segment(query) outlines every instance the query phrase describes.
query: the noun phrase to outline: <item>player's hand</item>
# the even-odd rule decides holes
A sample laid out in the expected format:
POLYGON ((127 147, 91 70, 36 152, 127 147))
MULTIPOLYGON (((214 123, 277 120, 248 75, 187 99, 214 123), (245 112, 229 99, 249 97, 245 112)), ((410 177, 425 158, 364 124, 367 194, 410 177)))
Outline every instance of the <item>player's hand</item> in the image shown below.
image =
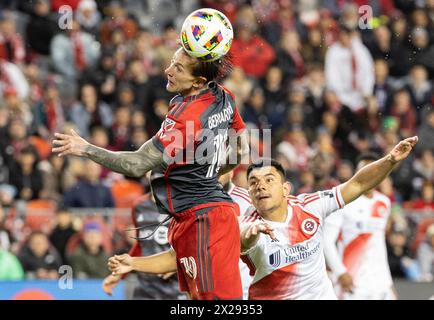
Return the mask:
POLYGON ((108 259, 108 267, 114 276, 119 275, 125 274, 130 272, 133 270, 132 265, 132 257, 127 254, 124 254, 120 255, 116 255, 108 259))
POLYGON ((260 222, 258 223, 253 223, 247 227, 247 228, 244 235, 245 239, 249 239, 251 236, 255 236, 259 233, 268 234, 271 238, 271 239, 275 240, 276 238, 274 234, 274 228, 268 224, 264 222, 260 222))
POLYGON ((412 150, 418 141, 418 137, 417 136, 413 136, 413 137, 408 138, 401 141, 394 147, 390 153, 391 159, 393 162, 397 162, 402 160, 406 158, 412 150))
POLYGON ((119 275, 108 275, 103 281, 102 288, 105 293, 111 296, 113 290, 121 280, 121 276, 119 275))
POLYGON ((338 281, 340 285, 345 292, 348 292, 353 293, 353 286, 354 288, 353 280, 352 276, 348 273, 346 272, 338 277, 338 281))
POLYGON ((71 128, 71 135, 59 133, 55 133, 56 138, 53 142, 52 152, 59 153, 59 156, 72 155, 79 156, 83 156, 87 146, 91 144, 81 137, 71 128))

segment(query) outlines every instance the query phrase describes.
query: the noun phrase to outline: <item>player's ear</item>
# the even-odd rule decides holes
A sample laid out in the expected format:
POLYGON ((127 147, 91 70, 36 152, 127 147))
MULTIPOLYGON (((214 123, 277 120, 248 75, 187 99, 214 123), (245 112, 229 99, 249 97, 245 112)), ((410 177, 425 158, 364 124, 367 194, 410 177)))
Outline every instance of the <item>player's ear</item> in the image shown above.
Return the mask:
POLYGON ((197 76, 193 83, 193 87, 195 87, 195 89, 200 89, 207 83, 207 79, 206 78, 202 76, 198 76, 198 78, 197 76))
POLYGON ((292 188, 291 184, 287 181, 286 180, 283 184, 284 195, 285 197, 289 196, 292 188))

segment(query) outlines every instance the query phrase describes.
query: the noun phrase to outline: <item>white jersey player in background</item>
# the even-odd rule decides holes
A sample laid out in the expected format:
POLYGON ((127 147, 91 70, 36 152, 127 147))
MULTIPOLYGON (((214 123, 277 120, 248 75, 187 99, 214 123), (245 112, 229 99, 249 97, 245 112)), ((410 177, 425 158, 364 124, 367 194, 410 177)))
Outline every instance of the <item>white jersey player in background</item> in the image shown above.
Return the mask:
MULTIPOLYGON (((396 295, 393 288, 393 283, 388 262, 385 235, 387 223, 391 210, 391 204, 388 197, 375 190, 369 190, 344 208, 333 213, 326 219, 324 231, 324 251, 326 262, 332 273, 332 277, 335 281, 335 291, 339 299, 373 300, 396 299, 396 295), (340 238, 338 250, 337 242, 340 238)), ((372 153, 365 153, 358 158, 357 165, 358 170, 380 157, 372 153)))
POLYGON ((323 248, 323 231, 325 218, 331 213, 355 200, 361 195, 379 184, 393 169, 398 162, 406 158, 417 141, 417 136, 402 141, 392 149, 388 155, 364 167, 346 182, 332 189, 288 198, 291 186, 286 182, 284 170, 278 162, 267 160, 250 165, 247 171, 249 194, 254 206, 250 209, 241 226, 241 247, 243 259, 254 273, 254 278, 249 290, 249 299, 317 299, 336 299, 332 284, 327 274, 323 248))
MULTIPOLYGON (((247 190, 243 188, 237 186, 232 183, 233 171, 231 171, 219 177, 219 181, 222 185, 224 189, 231 197, 234 202, 237 203, 240 209, 240 215, 239 220, 241 220, 246 213, 248 208, 252 205, 250 197, 247 190)), ((252 281, 252 277, 248 267, 241 259, 239 264, 242 284, 243 292, 243 300, 247 300, 249 287, 252 281)))

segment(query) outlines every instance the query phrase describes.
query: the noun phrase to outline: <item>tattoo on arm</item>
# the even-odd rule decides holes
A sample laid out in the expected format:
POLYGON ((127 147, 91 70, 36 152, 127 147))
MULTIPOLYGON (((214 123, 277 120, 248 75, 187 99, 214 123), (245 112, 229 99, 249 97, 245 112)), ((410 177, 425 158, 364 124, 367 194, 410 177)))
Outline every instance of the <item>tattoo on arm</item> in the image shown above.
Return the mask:
POLYGON ((85 153, 88 158, 108 168, 113 171, 129 176, 136 177, 140 177, 163 161, 163 153, 157 149, 151 140, 149 140, 141 146, 137 151, 131 152, 114 152, 92 145, 90 145, 86 148, 85 153))

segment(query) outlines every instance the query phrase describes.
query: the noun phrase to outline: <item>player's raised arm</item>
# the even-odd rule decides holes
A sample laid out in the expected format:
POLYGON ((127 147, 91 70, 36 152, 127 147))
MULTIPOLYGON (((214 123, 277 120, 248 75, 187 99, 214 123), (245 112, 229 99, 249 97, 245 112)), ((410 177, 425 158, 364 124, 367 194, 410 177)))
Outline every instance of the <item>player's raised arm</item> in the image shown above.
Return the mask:
POLYGON ((345 204, 347 204, 351 202, 367 191, 375 187, 393 170, 397 163, 398 163, 407 157, 419 139, 415 136, 401 141, 392 149, 388 155, 364 167, 360 170, 349 180, 340 186, 340 191, 345 204))
POLYGON ((54 133, 56 138, 53 143, 56 147, 52 147, 52 152, 58 152, 59 156, 72 155, 86 157, 116 172, 124 174, 128 176, 136 177, 140 177, 163 161, 163 153, 157 149, 151 140, 144 143, 137 151, 131 152, 113 152, 93 145, 81 137, 73 130, 71 130, 71 135, 58 133, 54 133))

